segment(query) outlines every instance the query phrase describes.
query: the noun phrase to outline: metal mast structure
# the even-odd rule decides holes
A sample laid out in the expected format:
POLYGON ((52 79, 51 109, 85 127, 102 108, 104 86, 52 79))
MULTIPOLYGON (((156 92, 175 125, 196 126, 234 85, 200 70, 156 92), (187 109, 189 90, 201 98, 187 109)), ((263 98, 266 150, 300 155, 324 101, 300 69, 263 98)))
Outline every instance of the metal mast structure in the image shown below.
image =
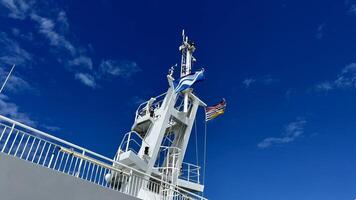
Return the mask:
MULTIPOLYGON (((197 61, 196 60, 193 56, 193 54, 196 48, 194 42, 190 42, 188 39, 188 36, 186 36, 184 30, 182 32, 182 44, 179 48, 179 51, 180 49, 182 55, 181 60, 181 71, 180 76, 181 78, 190 74, 192 74, 191 73, 193 62, 197 61)), ((184 96, 184 112, 187 112, 188 110, 188 97, 187 91, 184 96)))
MULTIPOLYGON (((172 68, 167 76, 169 87, 167 92, 161 95, 154 97, 140 105, 136 112, 135 120, 130 132, 126 134, 124 139, 121 143, 115 157, 116 161, 135 168, 153 176, 157 177, 173 185, 187 189, 193 192, 203 192, 204 188, 200 180, 200 167, 192 164, 187 164, 183 162, 191 133, 199 106, 206 106, 206 104, 193 94, 191 89, 187 89, 181 93, 174 91, 173 76, 172 68), (188 178, 183 180, 182 175, 185 165, 188 165, 188 178), (193 182, 192 177, 193 177, 193 170, 196 178, 193 182)), ((180 78, 191 74, 192 70, 192 65, 195 60, 193 53, 196 48, 193 42, 190 42, 184 32, 182 33, 183 41, 179 49, 182 55, 181 60, 181 65, 180 78)), ((149 197, 149 192, 142 190, 139 195, 145 199, 153 198, 153 196, 149 197)))

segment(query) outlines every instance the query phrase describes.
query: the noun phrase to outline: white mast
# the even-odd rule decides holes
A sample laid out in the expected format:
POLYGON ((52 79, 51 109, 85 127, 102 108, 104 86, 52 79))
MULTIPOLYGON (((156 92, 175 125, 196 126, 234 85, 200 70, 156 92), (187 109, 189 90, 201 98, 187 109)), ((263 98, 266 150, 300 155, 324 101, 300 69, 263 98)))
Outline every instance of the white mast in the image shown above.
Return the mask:
MULTIPOLYGON (((117 152, 115 160, 143 171, 147 174, 159 177, 166 182, 194 191, 201 192, 204 190, 204 186, 199 182, 185 181, 180 178, 183 161, 186 151, 198 109, 201 106, 206 106, 206 104, 193 94, 191 89, 187 90, 182 94, 175 91, 173 81, 174 81, 172 67, 167 75, 169 86, 167 92, 151 99, 141 104, 136 112, 135 122, 132 127, 131 132, 127 133, 117 152), (142 141, 137 150, 131 148, 135 143, 135 138, 142 141), (179 97, 183 94, 183 99, 179 97)), ((180 78, 191 74, 192 64, 195 60, 193 53, 195 49, 194 43, 189 41, 183 32, 183 41, 179 49, 182 55, 180 78)), ((138 196, 144 199, 150 199, 149 192, 141 189, 138 196)), ((174 196, 167 194, 167 200, 172 200, 174 196)), ((196 171, 199 171, 199 166, 196 166, 196 171)), ((197 172, 198 176, 201 172, 197 172)))
MULTIPOLYGON (((197 61, 196 60, 193 56, 193 52, 195 51, 195 46, 194 42, 189 41, 187 36, 185 36, 185 33, 183 29, 182 34, 182 45, 179 47, 179 51, 180 49, 182 55, 181 60, 181 72, 180 76, 181 78, 190 74, 191 72, 193 62, 197 61)), ((185 92, 184 97, 184 112, 187 112, 188 110, 188 103, 189 99, 188 98, 190 92, 189 90, 185 92)))

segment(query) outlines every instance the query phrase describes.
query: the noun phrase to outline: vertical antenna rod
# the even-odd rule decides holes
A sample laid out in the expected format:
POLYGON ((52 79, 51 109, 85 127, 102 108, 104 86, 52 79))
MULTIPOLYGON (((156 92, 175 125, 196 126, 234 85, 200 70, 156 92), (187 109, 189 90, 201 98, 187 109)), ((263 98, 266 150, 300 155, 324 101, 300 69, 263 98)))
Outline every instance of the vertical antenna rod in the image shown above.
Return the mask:
POLYGON ((11 74, 15 67, 15 64, 14 64, 11 69, 4 82, 0 90, 0 95, 5 86, 8 80, 11 75, 11 74))
POLYGON ((183 40, 181 45, 179 48, 182 54, 181 65, 181 77, 188 75, 191 73, 192 64, 195 60, 194 56, 193 58, 193 53, 195 50, 195 45, 194 43, 189 41, 187 36, 185 34, 184 29, 182 32, 182 38, 183 40))
MULTIPOLYGON (((197 60, 193 57, 193 53, 195 50, 195 45, 194 43, 189 41, 187 36, 186 36, 183 28, 182 34, 182 38, 183 40, 181 46, 179 47, 179 51, 180 49, 182 55, 181 62, 181 78, 190 74, 191 73, 192 63, 197 60)), ((188 112, 188 94, 187 91, 184 95, 184 112, 188 112)))

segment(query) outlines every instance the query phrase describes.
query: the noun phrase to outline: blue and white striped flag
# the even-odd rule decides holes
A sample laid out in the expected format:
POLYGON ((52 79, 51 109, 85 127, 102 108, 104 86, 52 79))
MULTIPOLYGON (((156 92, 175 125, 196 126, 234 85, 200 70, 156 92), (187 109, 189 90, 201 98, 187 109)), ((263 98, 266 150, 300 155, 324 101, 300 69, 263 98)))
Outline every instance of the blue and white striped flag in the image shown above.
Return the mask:
POLYGON ((204 78, 204 71, 203 69, 199 71, 198 71, 193 74, 186 76, 174 82, 174 88, 177 93, 185 90, 189 88, 195 83, 203 80, 204 78))

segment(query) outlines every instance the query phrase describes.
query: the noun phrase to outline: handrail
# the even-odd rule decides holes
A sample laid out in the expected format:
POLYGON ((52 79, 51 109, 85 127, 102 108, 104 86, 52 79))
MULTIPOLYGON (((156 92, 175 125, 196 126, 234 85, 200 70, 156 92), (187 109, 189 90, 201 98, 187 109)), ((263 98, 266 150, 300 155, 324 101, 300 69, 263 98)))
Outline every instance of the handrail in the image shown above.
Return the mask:
MULTIPOLYGON (((125 149, 123 149, 126 144, 126 148, 125 151, 123 152, 127 151, 128 147, 129 146, 131 141, 139 147, 141 147, 141 144, 131 137, 132 133, 133 134, 138 137, 141 141, 141 142, 145 144, 145 146, 149 146, 147 142, 145 142, 145 140, 135 131, 131 131, 127 132, 124 136, 123 139, 120 144, 119 146, 119 150, 123 150, 125 149)), ((135 153, 137 153, 136 151, 135 153)))
MULTIPOLYGON (((118 171, 119 170, 111 166, 96 160, 87 156, 83 156, 83 155, 73 151, 73 150, 68 149, 63 147, 62 146, 59 150, 69 154, 73 154, 72 155, 86 160, 94 163, 103 167, 109 168, 109 169, 114 171, 118 171)), ((130 176, 130 174, 125 172, 120 172, 128 176, 130 176)))
POLYGON ((181 173, 179 177, 183 179, 191 182, 195 182, 199 184, 200 184, 200 171, 201 167, 197 165, 185 162, 183 162, 182 165, 181 173))
MULTIPOLYGON (((143 108, 142 107, 148 103, 150 101, 146 101, 142 103, 138 106, 138 107, 135 113, 135 118, 136 120, 139 115, 139 111, 143 108)), ((156 101, 160 98, 167 94, 167 92, 166 92, 164 93, 163 93, 153 98, 157 99, 156 100, 156 101)), ((162 100, 164 99, 160 100, 158 101, 164 101, 162 100)))
MULTIPOLYGON (((36 136, 39 137, 39 142, 37 143, 36 154, 42 141, 45 141, 44 146, 48 143, 48 144, 62 148, 63 152, 67 149, 65 147, 61 147, 49 141, 43 140, 42 136, 66 145, 79 150, 83 152, 83 154, 90 154, 96 157, 109 162, 118 166, 120 166, 135 173, 147 178, 155 180, 159 183, 164 184, 171 187, 172 191, 179 192, 181 191, 196 198, 206 200, 206 198, 200 196, 184 189, 178 187, 168 182, 166 182, 149 174, 143 172, 131 167, 116 161, 94 152, 77 145, 71 143, 41 131, 16 121, 8 118, 4 116, 0 115, 0 120, 6 121, 12 124, 11 128, 11 132, 9 134, 7 139, 9 139, 10 135, 16 126, 26 129, 38 135, 33 136, 32 146, 36 140, 36 136)), ((10 154, 15 141, 17 136, 20 132, 18 129, 16 135, 14 142, 13 140, 10 150, 10 154)), ((30 137, 29 133, 24 133, 26 132, 21 131, 24 135, 25 134, 29 135, 26 142, 24 151, 26 150, 26 146, 28 141, 30 137)), ((53 153, 51 159, 49 165, 51 165, 52 161, 56 164, 57 160, 55 162, 53 159, 53 153)), ((5 128, 2 134, 0 133, 2 137, 8 126, 4 124, 5 128)), ((46 157, 49 152, 51 147, 48 148, 46 155, 46 157)), ((67 155, 66 162, 67 162, 69 157, 67 155)), ((40 148, 44 151, 45 147, 40 148)), ((23 134, 20 143, 24 136, 23 134)), ((39 158, 38 163, 39 163, 41 158, 39 158)), ((2 147, 5 148, 6 144, 2 147)), ((64 157, 61 158, 62 162, 64 157)), ((81 167, 81 161, 79 165, 81 167)), ((14 155, 16 156, 17 151, 14 155)), ((74 156, 72 154, 67 154, 70 155, 74 156)), ((44 152, 41 152, 41 156, 42 154, 44 152)), ((73 157, 72 159, 71 163, 73 161, 73 157)), ((78 153, 74 154, 78 155, 78 153)), ((58 154, 57 157, 58 160, 58 154)), ((68 151, 71 152, 73 151, 68 151)), ((30 151, 28 154, 29 155, 30 151)))

